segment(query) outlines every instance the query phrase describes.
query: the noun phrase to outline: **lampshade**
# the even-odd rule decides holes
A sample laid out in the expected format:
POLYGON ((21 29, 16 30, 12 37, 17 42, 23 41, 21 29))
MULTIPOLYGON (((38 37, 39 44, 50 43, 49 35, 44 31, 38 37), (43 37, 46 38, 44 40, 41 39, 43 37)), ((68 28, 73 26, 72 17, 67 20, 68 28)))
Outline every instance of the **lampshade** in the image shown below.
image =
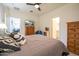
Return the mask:
POLYGON ((0 29, 7 29, 7 26, 3 23, 0 24, 0 29))

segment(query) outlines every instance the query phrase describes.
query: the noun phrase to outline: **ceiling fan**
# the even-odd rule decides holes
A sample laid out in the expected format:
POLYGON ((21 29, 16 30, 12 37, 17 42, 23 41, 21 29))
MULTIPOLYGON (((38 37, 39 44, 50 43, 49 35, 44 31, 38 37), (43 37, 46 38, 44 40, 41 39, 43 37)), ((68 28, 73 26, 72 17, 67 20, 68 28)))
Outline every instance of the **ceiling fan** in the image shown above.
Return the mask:
POLYGON ((41 11, 40 4, 42 3, 26 3, 27 5, 31 5, 38 9, 40 11, 41 11))

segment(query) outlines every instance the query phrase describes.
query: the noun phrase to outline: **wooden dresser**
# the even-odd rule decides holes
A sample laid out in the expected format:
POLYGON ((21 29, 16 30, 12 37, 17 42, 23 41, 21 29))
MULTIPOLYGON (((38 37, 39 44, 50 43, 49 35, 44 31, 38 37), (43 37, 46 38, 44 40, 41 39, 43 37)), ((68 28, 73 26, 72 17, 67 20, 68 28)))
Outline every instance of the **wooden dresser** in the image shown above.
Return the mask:
POLYGON ((25 26, 25 34, 28 35, 33 35, 34 33, 34 26, 25 26))
POLYGON ((79 55, 79 21, 75 21, 77 22, 68 22, 67 25, 67 46, 69 51, 71 51, 71 52, 79 55))

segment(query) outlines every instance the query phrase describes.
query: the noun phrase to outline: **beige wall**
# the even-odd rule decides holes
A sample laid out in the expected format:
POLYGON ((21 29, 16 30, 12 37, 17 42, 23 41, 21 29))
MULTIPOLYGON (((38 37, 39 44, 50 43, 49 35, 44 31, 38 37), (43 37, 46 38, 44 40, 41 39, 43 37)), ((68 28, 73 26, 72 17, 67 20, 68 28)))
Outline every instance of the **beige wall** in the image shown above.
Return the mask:
POLYGON ((60 35, 59 33, 60 37, 59 39, 66 45, 67 45, 67 22, 70 21, 75 21, 79 20, 79 4, 68 4, 55 10, 48 13, 44 14, 40 16, 40 29, 43 30, 44 30, 45 27, 49 27, 50 29, 50 35, 51 33, 51 22, 52 18, 59 17, 60 17, 60 26, 59 24, 60 28, 60 35))

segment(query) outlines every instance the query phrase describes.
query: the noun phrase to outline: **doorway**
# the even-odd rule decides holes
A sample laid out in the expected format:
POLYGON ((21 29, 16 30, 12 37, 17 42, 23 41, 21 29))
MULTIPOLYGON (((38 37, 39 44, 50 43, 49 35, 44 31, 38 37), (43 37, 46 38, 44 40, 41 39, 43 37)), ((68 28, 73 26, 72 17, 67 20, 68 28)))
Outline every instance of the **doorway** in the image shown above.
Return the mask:
POLYGON ((59 28, 60 21, 60 18, 58 17, 56 17, 52 19, 52 37, 55 39, 59 39, 59 30, 60 26, 59 28))

